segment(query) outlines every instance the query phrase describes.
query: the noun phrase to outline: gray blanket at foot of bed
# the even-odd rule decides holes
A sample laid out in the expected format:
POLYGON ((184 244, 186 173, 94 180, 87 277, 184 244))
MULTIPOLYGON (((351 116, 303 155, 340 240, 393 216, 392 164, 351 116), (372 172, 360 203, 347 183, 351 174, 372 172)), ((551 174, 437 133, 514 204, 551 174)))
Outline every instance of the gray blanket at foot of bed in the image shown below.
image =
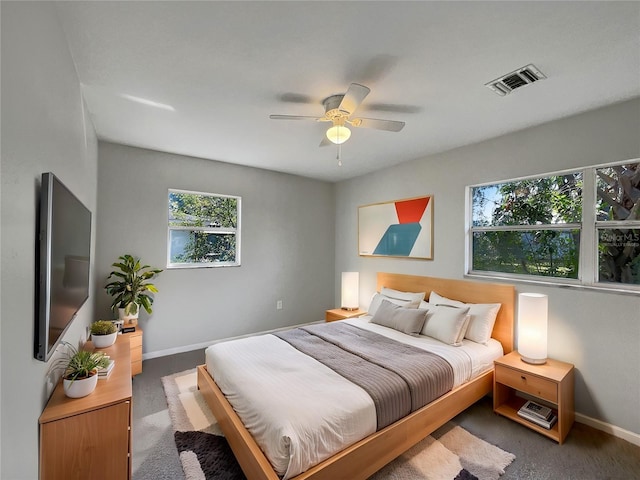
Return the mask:
POLYGON ((363 329, 341 322, 332 322, 293 329, 274 334, 300 351, 314 358, 365 390, 373 399, 376 409, 378 430, 383 428, 434 400, 450 390, 453 385, 453 370, 450 364, 440 356, 363 329))

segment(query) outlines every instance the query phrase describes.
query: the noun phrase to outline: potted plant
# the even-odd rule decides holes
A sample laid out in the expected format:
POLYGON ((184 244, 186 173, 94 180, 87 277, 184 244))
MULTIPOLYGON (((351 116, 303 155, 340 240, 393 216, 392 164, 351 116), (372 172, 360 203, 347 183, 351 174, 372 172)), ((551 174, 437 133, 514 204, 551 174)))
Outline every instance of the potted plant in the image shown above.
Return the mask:
POLYGON ((114 344, 118 333, 116 325, 112 321, 106 320, 99 320, 91 324, 90 329, 91 335, 91 339, 95 348, 105 348, 114 344))
POLYGON ((108 294, 114 297, 111 306, 112 310, 119 309, 119 318, 124 319, 130 323, 138 318, 139 308, 143 307, 148 314, 152 314, 153 294, 159 292, 154 284, 149 281, 160 273, 161 269, 152 268, 148 265, 141 265, 140 259, 128 254, 119 257, 118 262, 111 264, 119 270, 111 271, 108 280, 115 276, 115 280, 107 284, 105 288, 108 294))
POLYGON ((79 398, 88 395, 94 391, 97 385, 98 377, 98 369, 107 367, 109 364, 109 359, 101 352, 93 352, 85 350, 77 350, 72 345, 65 342, 67 346, 67 356, 59 360, 64 362, 63 384, 63 388, 66 395, 71 398, 79 398))

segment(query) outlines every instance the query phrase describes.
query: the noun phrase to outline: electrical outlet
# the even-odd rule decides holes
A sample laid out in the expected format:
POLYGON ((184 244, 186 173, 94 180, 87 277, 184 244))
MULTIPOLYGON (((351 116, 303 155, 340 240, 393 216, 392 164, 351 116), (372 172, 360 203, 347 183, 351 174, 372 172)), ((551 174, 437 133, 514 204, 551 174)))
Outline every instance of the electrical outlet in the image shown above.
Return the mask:
POLYGON ((276 303, 276 309, 278 310, 282 310, 283 306, 282 300, 278 300, 276 303))

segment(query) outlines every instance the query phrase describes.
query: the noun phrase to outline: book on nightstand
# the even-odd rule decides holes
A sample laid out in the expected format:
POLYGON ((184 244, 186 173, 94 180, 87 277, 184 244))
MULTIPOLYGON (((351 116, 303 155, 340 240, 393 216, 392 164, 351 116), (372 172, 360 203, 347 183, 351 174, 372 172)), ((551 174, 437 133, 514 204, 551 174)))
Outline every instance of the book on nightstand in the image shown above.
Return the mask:
POLYGON ((557 417, 550 408, 528 400, 518 411, 517 414, 521 417, 538 425, 544 428, 549 429, 556 423, 557 417))

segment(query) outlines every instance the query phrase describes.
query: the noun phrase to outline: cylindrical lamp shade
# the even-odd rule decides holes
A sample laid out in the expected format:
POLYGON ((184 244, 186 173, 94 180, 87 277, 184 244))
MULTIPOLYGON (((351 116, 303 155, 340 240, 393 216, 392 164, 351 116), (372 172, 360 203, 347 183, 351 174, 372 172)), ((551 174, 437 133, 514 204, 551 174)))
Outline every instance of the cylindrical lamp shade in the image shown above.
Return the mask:
POLYGON ((546 295, 534 293, 521 293, 519 297, 518 320, 518 351, 523 361, 534 364, 545 364, 547 357, 547 339, 548 307, 548 298, 546 295))
POLYGON ((359 272, 342 272, 341 295, 341 308, 345 310, 357 310, 359 307, 359 272))

